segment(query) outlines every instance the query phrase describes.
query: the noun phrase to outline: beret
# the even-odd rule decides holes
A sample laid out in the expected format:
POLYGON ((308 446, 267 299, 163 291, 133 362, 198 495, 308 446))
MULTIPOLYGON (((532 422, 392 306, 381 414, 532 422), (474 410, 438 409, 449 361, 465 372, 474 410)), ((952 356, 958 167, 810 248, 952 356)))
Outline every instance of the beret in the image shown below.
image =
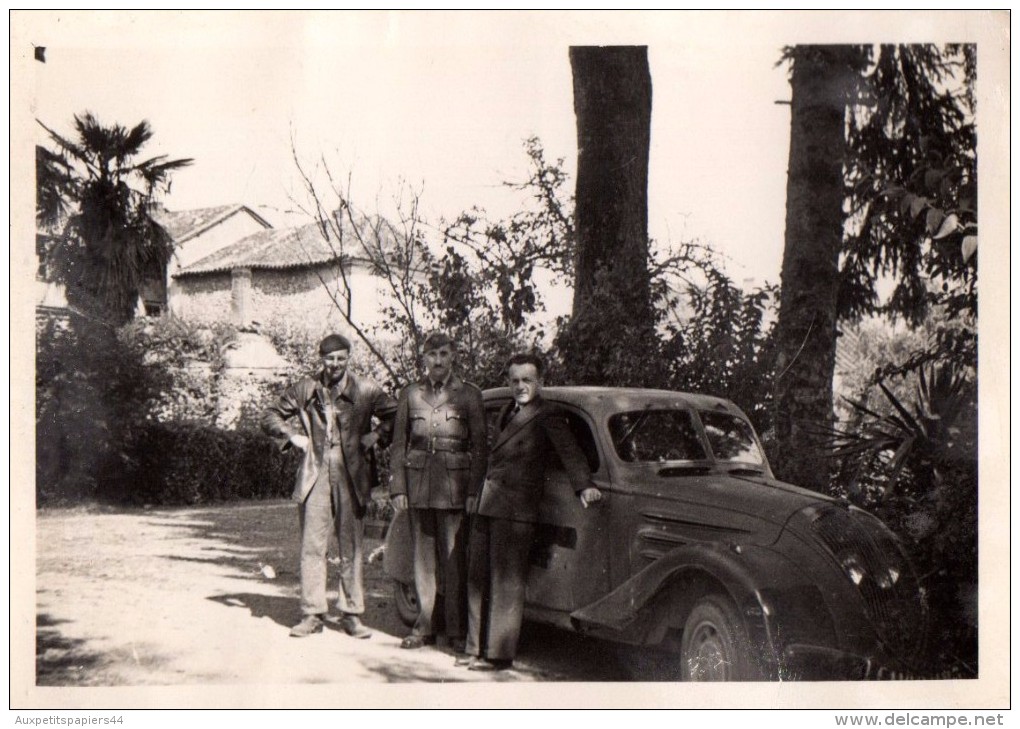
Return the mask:
POLYGON ((323 339, 319 346, 320 355, 324 356, 334 351, 343 350, 350 350, 351 346, 350 341, 344 336, 337 334, 330 334, 323 339))

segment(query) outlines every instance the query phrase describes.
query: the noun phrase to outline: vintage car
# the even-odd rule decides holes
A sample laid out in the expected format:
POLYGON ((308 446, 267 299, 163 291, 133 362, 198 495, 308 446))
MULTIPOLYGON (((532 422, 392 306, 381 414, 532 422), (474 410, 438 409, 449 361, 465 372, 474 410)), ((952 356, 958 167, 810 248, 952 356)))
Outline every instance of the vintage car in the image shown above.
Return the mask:
MULTIPOLYGON (((527 587, 526 618, 609 640, 664 649, 676 656, 677 674, 685 680, 758 680, 890 678, 915 676, 924 641, 926 608, 918 580, 895 535, 875 517, 846 503, 775 480, 753 427, 738 407, 718 397, 652 390, 585 387, 547 387, 542 396, 559 406, 585 453, 604 500, 584 510, 558 463, 549 463, 527 587)), ((399 513, 386 536, 385 570, 395 581, 395 601, 403 621, 412 624, 416 611, 407 517, 399 513)), ((511 393, 504 388, 484 392, 490 427, 511 393)))

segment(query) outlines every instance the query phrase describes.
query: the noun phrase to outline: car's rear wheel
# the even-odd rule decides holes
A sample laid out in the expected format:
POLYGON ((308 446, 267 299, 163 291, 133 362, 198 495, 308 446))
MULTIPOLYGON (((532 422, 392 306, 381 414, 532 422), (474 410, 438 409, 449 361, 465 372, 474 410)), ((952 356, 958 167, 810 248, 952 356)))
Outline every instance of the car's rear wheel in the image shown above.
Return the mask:
POLYGON ((741 623, 739 615, 729 599, 717 594, 709 594, 699 599, 690 612, 685 623, 681 645, 681 675, 685 681, 736 681, 761 680, 761 674, 755 663, 750 645, 741 623))
POLYGON ((420 611, 419 604, 414 584, 409 584, 399 581, 394 581, 394 601, 399 618, 407 626, 413 626, 417 620, 420 611))

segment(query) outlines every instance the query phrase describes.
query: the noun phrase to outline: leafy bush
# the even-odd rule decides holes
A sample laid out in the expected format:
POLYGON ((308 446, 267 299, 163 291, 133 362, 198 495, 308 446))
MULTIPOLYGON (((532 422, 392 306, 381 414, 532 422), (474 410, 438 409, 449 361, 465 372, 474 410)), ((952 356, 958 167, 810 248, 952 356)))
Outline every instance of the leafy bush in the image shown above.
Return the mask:
POLYGON ((225 346, 237 336, 236 328, 228 324, 199 325, 170 315, 157 318, 143 318, 134 320, 118 330, 118 338, 122 345, 137 360, 142 362, 151 387, 143 406, 145 418, 161 421, 195 421, 211 423, 216 421, 221 393, 219 385, 224 364, 223 353, 225 346))
POLYGON ((878 386, 892 410, 884 413, 857 402, 851 403, 861 416, 849 430, 836 430, 832 438, 833 455, 840 460, 841 470, 836 492, 879 516, 902 537, 920 575, 926 593, 932 619, 933 657, 938 667, 949 667, 977 675, 977 430, 976 389, 972 381, 953 365, 946 362, 919 370, 916 389, 910 401, 904 401, 880 380, 878 386))
POLYGON ((296 466, 286 467, 269 440, 254 430, 260 413, 284 384, 223 378, 223 348, 237 333, 228 325, 205 327, 170 317, 136 320, 117 330, 91 319, 72 314, 71 320, 43 318, 37 321, 36 414, 36 488, 38 504, 60 504, 96 499, 164 504, 176 504, 289 495, 296 466), (214 427, 228 414, 242 427, 236 431, 214 427), (230 400, 235 406, 224 408, 224 400, 230 400))
POLYGON ((596 272, 596 282, 585 310, 559 322, 558 333, 555 341, 558 366, 555 370, 570 384, 639 387, 669 387, 668 362, 663 352, 665 343, 656 321, 635 315, 635 302, 618 295, 621 286, 608 283, 612 275, 605 268, 596 272))
POLYGON ((137 430, 125 445, 125 469, 105 482, 98 495, 111 500, 141 504, 172 505, 190 505, 240 499, 259 499, 289 497, 293 489, 297 465, 295 455, 281 453, 267 436, 257 431, 247 430, 230 431, 195 423, 149 423, 137 430))
POLYGON ((746 413, 762 437, 768 451, 772 440, 776 308, 779 300, 777 287, 768 286, 748 292, 739 290, 727 276, 713 266, 706 270, 708 284, 703 288, 689 286, 687 292, 689 315, 673 328, 673 338, 667 345, 665 356, 670 368, 670 387, 680 390, 710 394, 732 400, 746 413))
POLYGON ((108 325, 75 315, 70 319, 37 319, 36 356, 36 496, 38 504, 62 503, 96 496, 106 475, 120 466, 123 444, 136 424, 143 418, 142 404, 155 395, 165 383, 164 378, 149 373, 138 352, 124 345, 108 325))

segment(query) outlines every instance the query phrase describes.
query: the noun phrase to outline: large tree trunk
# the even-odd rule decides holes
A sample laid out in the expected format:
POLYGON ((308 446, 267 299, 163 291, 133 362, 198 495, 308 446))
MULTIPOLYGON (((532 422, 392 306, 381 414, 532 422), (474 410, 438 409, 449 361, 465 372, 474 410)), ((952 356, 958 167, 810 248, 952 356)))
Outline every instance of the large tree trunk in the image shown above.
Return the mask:
POLYGON ((647 359, 649 329, 654 329, 648 269, 647 199, 651 109, 651 81, 646 47, 615 47, 571 47, 569 53, 572 71, 578 146, 575 221, 578 247, 572 321, 568 333, 559 342, 573 381, 606 384, 640 384, 644 377, 626 361, 642 351, 647 359))
POLYGON ((636 288, 635 295, 648 300, 647 180, 648 176, 652 87, 646 47, 571 47, 569 53, 572 69, 578 148, 575 220, 578 243, 574 314, 581 310, 595 287, 596 272, 601 268, 620 273, 619 279, 636 288))
POLYGON ((821 448, 820 437, 833 420, 833 379, 836 342, 838 270, 843 231, 844 169, 846 112, 849 89, 852 46, 800 46, 793 50, 791 139, 789 158, 785 246, 781 277, 780 311, 777 330, 778 348, 775 390, 777 447, 774 468, 780 478, 820 491, 828 491, 830 463, 821 448))

